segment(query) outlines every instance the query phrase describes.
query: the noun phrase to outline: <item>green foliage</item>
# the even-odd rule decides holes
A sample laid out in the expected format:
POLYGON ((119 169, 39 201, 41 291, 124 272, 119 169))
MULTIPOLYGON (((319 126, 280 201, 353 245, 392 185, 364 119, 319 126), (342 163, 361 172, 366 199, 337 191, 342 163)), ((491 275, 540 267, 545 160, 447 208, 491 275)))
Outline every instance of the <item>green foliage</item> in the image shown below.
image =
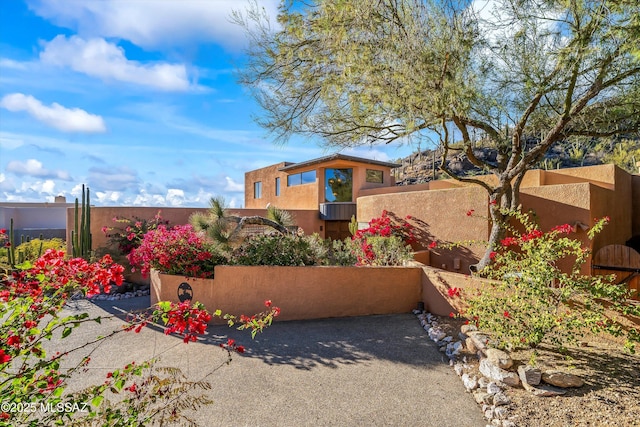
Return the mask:
POLYGON ((390 236, 386 237, 380 236, 369 236, 365 238, 366 245, 354 243, 352 247, 358 260, 360 265, 379 266, 402 266, 408 261, 413 260, 411 245, 407 245, 402 237, 398 236, 390 236))
POLYGON ((287 227, 294 226, 295 224, 292 214, 289 212, 272 205, 269 205, 267 208, 266 218, 280 225, 287 227))
POLYGON ((276 234, 264 234, 252 236, 247 239, 237 248, 231 253, 230 262, 234 265, 247 265, 296 266, 315 265, 315 259, 309 243, 307 240, 299 236, 276 234))
POLYGON ((352 215, 349 225, 349 230, 352 236, 353 236, 357 233, 359 226, 357 219, 356 221, 355 215, 352 215))
POLYGON ((79 203, 77 198, 75 199, 74 218, 74 229, 71 234, 72 246, 72 257, 80 257, 86 260, 89 260, 92 254, 92 242, 90 212, 90 191, 87 186, 85 194, 85 186, 83 183, 82 190, 82 196, 81 211, 79 208, 79 203), (81 213, 81 217, 79 222, 79 213, 81 213))
MULTIPOLYGON (((587 330, 597 333, 605 332, 616 336, 621 334, 624 329, 620 319, 627 314, 640 315, 640 306, 634 305, 628 300, 629 292, 626 287, 615 284, 610 277, 581 275, 580 269, 587 259, 589 251, 581 246, 581 242, 568 236, 573 228, 567 224, 558 226, 547 232, 542 232, 526 213, 514 212, 504 212, 506 216, 516 219, 525 228, 523 233, 511 227, 512 236, 503 239, 499 251, 492 253, 494 262, 482 271, 492 282, 484 285, 477 293, 465 294, 468 305, 465 317, 476 320, 481 329, 491 331, 496 345, 502 348, 534 347, 543 342, 549 342, 560 347, 576 341, 587 330), (573 265, 568 273, 560 269, 559 264, 561 260, 573 261, 573 265)), ((632 352, 638 339, 638 330, 633 328, 628 331, 626 348, 632 352)), ((590 238, 602 230, 609 218, 604 218, 597 222, 588 233, 590 238)))
POLYGON ((36 260, 45 252, 49 249, 54 249, 58 251, 66 251, 66 245, 65 241, 59 238, 54 238, 52 239, 33 239, 27 242, 21 244, 17 247, 17 251, 23 253, 24 261, 28 261, 32 263, 36 260))
POLYGON ((640 162, 640 141, 634 141, 632 140, 624 139, 613 144, 613 150, 605 155, 603 158, 603 162, 616 164, 616 165, 630 173, 638 173, 638 167, 635 163, 640 162))
POLYGON ((253 216, 240 217, 229 212, 225 205, 224 198, 219 197, 210 199, 210 210, 206 213, 194 213, 190 218, 190 223, 196 231, 203 231, 212 242, 219 246, 220 250, 229 252, 235 248, 242 241, 244 236, 242 232, 245 227, 249 225, 256 225, 270 228, 274 231, 283 234, 290 234, 294 224, 293 217, 289 212, 278 208, 274 206, 269 206, 267 210, 267 217, 253 216))
MULTIPOLYGON (((528 169, 534 167, 556 142, 585 137, 612 137, 636 134, 640 126, 640 71, 638 21, 640 3, 620 0, 553 2, 496 0, 480 7, 477 2, 445 2, 434 0, 319 0, 309 5, 284 1, 275 24, 270 22, 266 13, 257 3, 243 14, 237 12, 232 19, 245 28, 249 41, 247 63, 240 73, 240 81, 250 89, 263 110, 257 122, 283 143, 295 135, 321 138, 329 147, 348 147, 435 138, 441 155, 440 169, 453 178, 482 186, 501 205, 491 209, 493 225, 488 249, 478 268, 488 263, 488 254, 504 233, 498 207, 514 209, 519 205, 519 183, 528 169), (469 176, 462 176, 448 166, 447 157, 454 151, 479 169, 496 175, 495 184, 469 176), (495 160, 474 155, 476 140, 483 139, 499 151, 495 160)), ((584 151, 578 146, 571 155, 581 161, 584 151)))
POLYGON ((315 264, 319 265, 336 266, 354 266, 357 262, 357 257, 356 253, 357 247, 357 243, 350 239, 340 240, 322 239, 316 232, 312 235, 303 237, 309 244, 311 252, 315 260, 315 264))

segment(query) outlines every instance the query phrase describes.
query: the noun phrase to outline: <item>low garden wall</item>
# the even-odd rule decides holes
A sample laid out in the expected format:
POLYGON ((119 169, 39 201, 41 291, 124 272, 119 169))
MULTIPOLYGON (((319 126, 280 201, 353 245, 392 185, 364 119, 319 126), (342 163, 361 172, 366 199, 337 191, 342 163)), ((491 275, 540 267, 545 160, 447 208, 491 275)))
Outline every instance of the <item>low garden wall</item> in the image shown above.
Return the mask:
POLYGON ((214 279, 198 279, 162 274, 152 270, 151 277, 151 304, 164 300, 179 302, 179 295, 186 295, 204 304, 209 311, 220 309, 224 313, 249 315, 264 311, 264 300, 272 300, 273 304, 281 308, 280 320, 294 320, 384 314, 407 313, 416 308, 418 302, 422 300, 421 267, 335 267, 323 266, 301 267, 253 266, 216 266, 214 279))

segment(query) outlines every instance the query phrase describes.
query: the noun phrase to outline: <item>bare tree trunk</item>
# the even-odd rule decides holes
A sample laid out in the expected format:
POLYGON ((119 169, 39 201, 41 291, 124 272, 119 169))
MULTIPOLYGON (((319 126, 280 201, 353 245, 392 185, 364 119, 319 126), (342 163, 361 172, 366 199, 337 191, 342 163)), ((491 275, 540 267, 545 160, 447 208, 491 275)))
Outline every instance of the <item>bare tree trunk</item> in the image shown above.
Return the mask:
MULTIPOLYGON (((491 227, 487 247, 484 254, 477 264, 469 266, 471 273, 478 273, 492 262, 492 254, 499 246, 501 241, 506 235, 505 221, 506 217, 501 210, 513 210, 514 197, 514 193, 517 193, 512 186, 510 182, 500 179, 501 184, 499 188, 494 191, 490 198, 489 210, 491 223, 491 227)), ((521 181, 521 177, 514 182, 518 188, 521 181)))

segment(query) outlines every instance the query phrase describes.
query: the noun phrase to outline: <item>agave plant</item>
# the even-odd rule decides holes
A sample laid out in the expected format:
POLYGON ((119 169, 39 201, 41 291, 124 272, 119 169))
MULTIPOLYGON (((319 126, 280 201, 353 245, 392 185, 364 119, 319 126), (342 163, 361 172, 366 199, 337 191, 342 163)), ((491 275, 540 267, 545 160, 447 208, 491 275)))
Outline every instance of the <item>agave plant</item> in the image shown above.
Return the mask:
POLYGON ((294 227, 294 221, 291 213, 273 206, 268 206, 266 217, 256 216, 239 216, 229 212, 223 197, 214 197, 210 199, 210 207, 207 213, 193 213, 190 218, 190 223, 196 231, 202 231, 213 241, 219 243, 225 250, 231 250, 242 242, 243 238, 242 230, 248 225, 256 225, 268 227, 282 234, 291 234, 294 227))

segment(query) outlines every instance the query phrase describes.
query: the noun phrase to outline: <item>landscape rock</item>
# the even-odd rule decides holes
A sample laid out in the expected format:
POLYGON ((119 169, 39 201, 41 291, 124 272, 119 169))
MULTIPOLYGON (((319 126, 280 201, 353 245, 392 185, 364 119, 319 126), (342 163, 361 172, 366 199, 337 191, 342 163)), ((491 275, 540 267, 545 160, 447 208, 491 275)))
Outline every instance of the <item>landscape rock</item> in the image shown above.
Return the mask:
POLYGON ((505 352, 501 350, 493 348, 488 348, 485 352, 487 359, 493 364, 497 366, 502 369, 508 369, 513 365, 513 361, 509 355, 505 352))
POLYGON ((476 390, 473 394, 473 396, 475 400, 478 404, 490 404, 492 400, 490 395, 489 394, 479 390, 476 390))
POLYGON ((500 392, 493 395, 493 404, 496 406, 500 406, 507 405, 511 402, 509 398, 504 393, 500 392))
POLYGON ((507 371, 497 366, 487 359, 483 359, 480 363, 479 369, 482 374, 488 378, 498 382, 501 382, 511 387, 516 387, 520 384, 520 380, 517 374, 512 372, 507 371))
POLYGON ((493 395, 502 391, 502 389, 494 382, 489 382, 486 387, 487 391, 488 394, 493 395))
POLYGON ((486 389, 488 385, 490 382, 487 378, 483 377, 481 377, 478 382, 480 388, 486 389))
POLYGON ((446 337, 446 334, 441 328, 437 327, 432 327, 427 330, 430 339, 431 339, 435 342, 440 341, 446 337))
POLYGON ((474 343, 475 348, 483 352, 483 353, 486 351, 489 338, 486 334, 483 334, 477 331, 471 331, 467 334, 473 341, 473 345, 474 343))
POLYGON ((475 352, 479 350, 475 345, 475 342, 471 337, 467 336, 467 337, 465 340, 465 345, 467 349, 471 352, 475 352))
POLYGON ((549 385, 542 384, 536 387, 532 386, 525 382, 522 383, 524 388, 535 396, 540 397, 553 397, 563 395, 567 392, 563 390, 549 385))
POLYGON ((454 366, 454 370, 457 375, 460 376, 463 374, 463 365, 459 363, 456 363, 454 366))
POLYGON ((466 373, 462 375, 462 380, 463 384, 468 391, 472 391, 476 389, 478 387, 478 383, 476 375, 472 377, 468 374, 466 373))
POLYGON ((566 388, 576 388, 584 386, 584 381, 579 377, 575 375, 566 373, 559 371, 548 371, 542 374, 542 380, 546 383, 557 387, 566 388))
POLYGON ((501 406, 494 408, 494 414, 495 418, 502 419, 506 418, 506 417, 508 413, 508 409, 502 406, 501 406))
POLYGON ((464 334, 467 334, 472 331, 476 331, 478 330, 476 326, 471 324, 466 324, 468 325, 462 325, 460 329, 460 332, 464 334))
POLYGON ((518 368, 518 373, 520 380, 524 383, 535 386, 539 384, 541 380, 542 375, 541 370, 533 367, 529 365, 520 365, 518 368))

